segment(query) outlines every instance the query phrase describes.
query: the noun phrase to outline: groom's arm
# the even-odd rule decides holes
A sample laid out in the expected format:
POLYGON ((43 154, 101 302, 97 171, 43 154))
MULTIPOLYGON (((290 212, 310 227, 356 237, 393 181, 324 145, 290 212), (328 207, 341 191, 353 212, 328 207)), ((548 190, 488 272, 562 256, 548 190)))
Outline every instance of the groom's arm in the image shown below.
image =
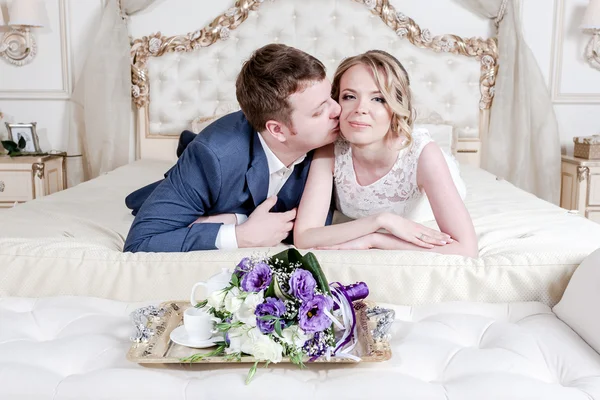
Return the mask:
POLYGON ((213 223, 191 224, 199 217, 211 209, 219 197, 222 179, 220 163, 214 152, 201 142, 196 141, 191 143, 163 182, 158 186, 144 203, 134 221, 124 246, 124 251, 135 252, 184 252, 198 250, 216 249, 215 242, 221 223, 213 223))

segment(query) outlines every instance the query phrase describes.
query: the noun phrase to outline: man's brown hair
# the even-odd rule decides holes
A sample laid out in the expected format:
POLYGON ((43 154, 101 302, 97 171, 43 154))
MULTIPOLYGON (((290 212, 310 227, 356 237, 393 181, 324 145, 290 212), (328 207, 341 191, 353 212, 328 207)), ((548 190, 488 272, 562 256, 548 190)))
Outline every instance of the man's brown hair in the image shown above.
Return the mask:
POLYGON ((291 127, 291 116, 292 108, 288 101, 288 97, 307 86, 311 82, 317 82, 326 78, 325 66, 316 58, 298 49, 281 44, 270 44, 260 48, 244 63, 236 81, 236 96, 239 104, 249 123, 258 131, 263 131, 268 120, 277 120, 291 127))

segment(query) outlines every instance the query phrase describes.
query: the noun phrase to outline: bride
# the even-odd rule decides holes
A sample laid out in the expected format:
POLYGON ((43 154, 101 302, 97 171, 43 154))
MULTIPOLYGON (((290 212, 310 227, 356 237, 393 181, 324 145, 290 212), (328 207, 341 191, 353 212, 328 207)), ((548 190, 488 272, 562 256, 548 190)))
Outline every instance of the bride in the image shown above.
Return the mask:
POLYGON ((388 53, 374 50, 346 59, 339 65, 333 80, 332 97, 341 104, 340 127, 341 138, 331 145, 318 149, 313 160, 294 226, 294 244, 300 248, 347 249, 384 249, 417 250, 476 257, 478 253, 477 241, 472 221, 463 201, 465 190, 456 162, 444 154, 425 129, 413 129, 411 95, 408 75, 400 62, 388 53), (333 192, 337 210, 353 221, 327 226, 325 224, 333 192), (441 232, 425 227, 419 221, 436 220, 441 232))

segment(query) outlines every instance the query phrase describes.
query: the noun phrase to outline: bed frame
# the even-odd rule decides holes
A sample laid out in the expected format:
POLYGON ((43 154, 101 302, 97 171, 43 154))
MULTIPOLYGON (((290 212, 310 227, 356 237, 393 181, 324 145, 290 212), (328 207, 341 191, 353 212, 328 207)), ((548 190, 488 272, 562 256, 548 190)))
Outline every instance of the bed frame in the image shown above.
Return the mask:
POLYGON ((393 54, 404 64, 410 75, 418 123, 451 124, 456 138, 455 153, 460 162, 479 166, 481 159, 481 145, 486 139, 498 65, 498 51, 496 38, 463 38, 452 34, 434 35, 385 0, 237 0, 233 6, 202 29, 184 35, 167 37, 157 33, 134 40, 131 48, 132 66, 132 94, 136 112, 136 158, 141 159, 174 159, 177 140, 182 130, 189 129, 192 121, 205 119, 237 110, 234 82, 243 62, 257 48, 270 42, 281 42, 304 50, 318 58, 325 64, 330 79, 342 58, 375 48, 385 50, 393 54))

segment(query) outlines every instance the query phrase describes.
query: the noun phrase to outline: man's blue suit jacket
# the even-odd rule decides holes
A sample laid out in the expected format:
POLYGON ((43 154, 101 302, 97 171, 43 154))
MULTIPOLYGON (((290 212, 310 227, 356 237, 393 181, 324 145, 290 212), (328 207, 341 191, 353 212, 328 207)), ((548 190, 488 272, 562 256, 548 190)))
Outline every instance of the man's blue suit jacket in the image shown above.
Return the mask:
MULTIPOLYGON (((242 112, 235 112, 221 118, 206 128, 185 147, 176 165, 168 171, 164 180, 141 189, 128 196, 128 205, 135 209, 140 206, 125 243, 124 251, 137 252, 184 252, 198 250, 215 249, 216 237, 222 223, 202 223, 190 225, 200 216, 224 213, 238 213, 248 215, 267 198, 269 175, 267 160, 257 133, 249 124, 242 112)), ((298 207, 304 188, 314 152, 310 152, 302 163, 298 164, 289 178, 278 194, 278 201, 271 211, 282 212, 298 207)), ((184 132, 182 136, 190 137, 191 132, 184 132)), ((324 223, 330 223, 331 213, 324 223)))

